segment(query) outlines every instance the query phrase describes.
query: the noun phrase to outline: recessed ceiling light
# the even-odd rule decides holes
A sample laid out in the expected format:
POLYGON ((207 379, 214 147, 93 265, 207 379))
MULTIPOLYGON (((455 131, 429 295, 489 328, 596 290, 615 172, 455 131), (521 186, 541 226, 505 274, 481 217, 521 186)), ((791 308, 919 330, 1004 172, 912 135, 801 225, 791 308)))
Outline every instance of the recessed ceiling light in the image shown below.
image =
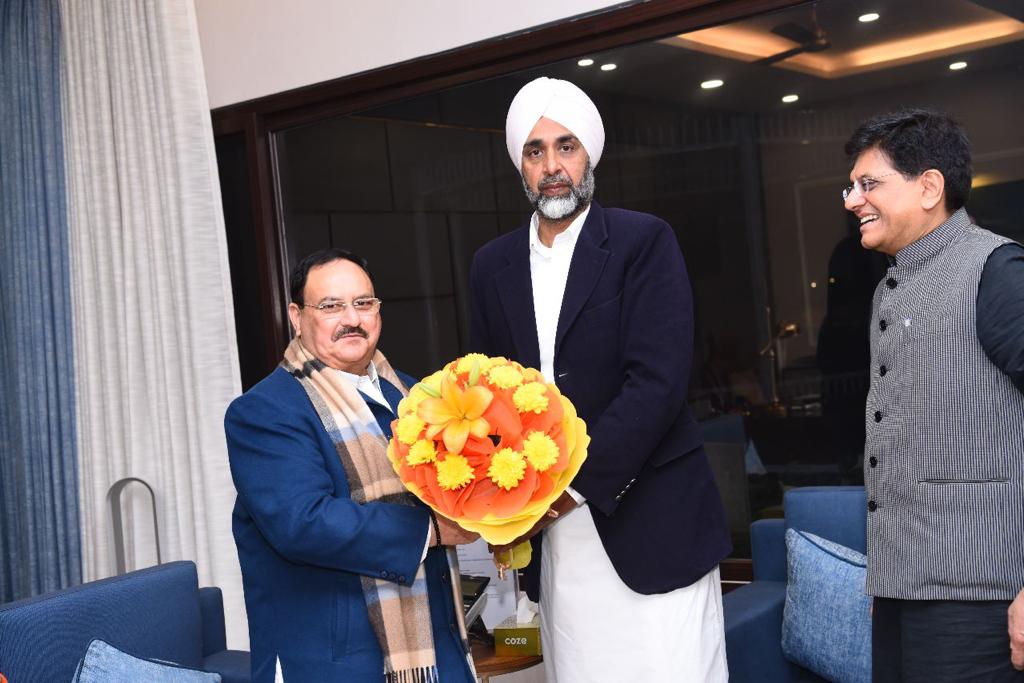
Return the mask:
POLYGON ((881 17, 878 13, 872 12, 870 13, 866 13, 858 17, 858 21, 862 23, 869 23, 877 20, 881 17))
POLYGON ((799 96, 795 94, 788 94, 781 97, 782 102, 787 103, 791 103, 795 102, 799 100, 799 96))
POLYGON ((948 68, 951 70, 959 70, 963 69, 967 67, 967 62, 963 61, 959 61, 950 64, 948 68))
POLYGON ((577 63, 579 67, 586 67, 590 66, 594 64, 594 60, 590 58, 580 59, 577 63))
POLYGON ((713 79, 702 82, 699 86, 703 89, 712 89, 720 87, 724 85, 724 81, 720 79, 713 79))
POLYGON ((601 71, 611 71, 616 69, 617 65, 614 63, 605 63, 600 66, 601 71))

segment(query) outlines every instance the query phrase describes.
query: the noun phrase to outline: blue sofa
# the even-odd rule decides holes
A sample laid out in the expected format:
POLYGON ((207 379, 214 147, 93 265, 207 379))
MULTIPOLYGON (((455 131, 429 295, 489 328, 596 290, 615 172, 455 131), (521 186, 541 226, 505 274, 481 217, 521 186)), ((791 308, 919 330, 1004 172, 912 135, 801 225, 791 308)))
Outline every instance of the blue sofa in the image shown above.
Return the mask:
POLYGON ((786 492, 784 501, 785 519, 769 519, 756 521, 751 526, 751 549, 753 564, 753 581, 723 596, 727 651, 730 679, 733 683, 765 683, 824 680, 788 661, 782 653, 781 639, 787 570, 785 532, 790 527, 809 532, 864 553, 866 549, 866 498, 863 486, 825 486, 792 489, 786 492))
POLYGON ((95 637, 101 639, 121 650, 138 657, 170 661, 187 667, 220 673, 224 683, 250 683, 249 652, 226 650, 226 644, 222 595, 219 588, 199 588, 196 567, 192 562, 172 562, 36 597, 0 605, 0 670, 11 683, 70 683, 80 660, 95 637))

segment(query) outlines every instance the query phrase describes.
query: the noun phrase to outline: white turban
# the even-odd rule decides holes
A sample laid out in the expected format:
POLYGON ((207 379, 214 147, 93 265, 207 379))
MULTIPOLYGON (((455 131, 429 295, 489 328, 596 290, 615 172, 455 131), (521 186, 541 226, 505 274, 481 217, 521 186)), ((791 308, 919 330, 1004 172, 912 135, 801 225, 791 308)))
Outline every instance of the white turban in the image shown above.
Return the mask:
POLYGON ((523 148, 531 131, 542 117, 555 121, 571 131, 580 141, 588 154, 592 167, 596 167, 602 155, 605 138, 605 133, 601 116, 591 99, 577 86, 567 81, 541 77, 525 85, 514 98, 509 109, 506 122, 506 139, 507 149, 514 166, 521 171, 523 148))

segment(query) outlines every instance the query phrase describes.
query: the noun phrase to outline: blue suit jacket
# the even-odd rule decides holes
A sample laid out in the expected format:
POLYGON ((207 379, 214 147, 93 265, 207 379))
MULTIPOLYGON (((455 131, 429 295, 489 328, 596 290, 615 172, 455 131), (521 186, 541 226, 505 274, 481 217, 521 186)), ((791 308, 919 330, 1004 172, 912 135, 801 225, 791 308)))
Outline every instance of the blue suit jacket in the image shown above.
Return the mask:
MULTIPOLYGON (((580 234, 571 262, 556 333, 554 368, 557 386, 574 403, 592 438, 588 458, 571 486, 586 498, 605 549, 622 581, 637 593, 664 593, 691 584, 712 569, 731 549, 724 512, 702 445, 701 432, 686 403, 692 353, 693 323, 691 290, 677 240, 669 225, 654 216, 620 209, 604 209, 594 201, 580 234)), ((472 346, 475 351, 512 358, 525 365, 540 368, 530 269, 529 225, 491 241, 476 253, 472 267, 472 346)))
MULTIPOLYGON (((238 495, 233 515, 233 529, 241 566, 249 624, 253 683, 274 681, 274 660, 279 656, 286 681, 334 681, 380 683, 383 679, 383 658, 370 624, 360 581, 362 575, 411 585, 421 560, 430 522, 427 507, 380 503, 360 505, 351 500, 346 476, 335 448, 300 383, 280 367, 229 406, 225 420, 231 470, 238 495)), ((442 680, 473 682, 455 625, 450 578, 443 551, 434 547, 426 558, 428 592, 438 665, 442 680)), ((386 436, 390 437, 391 413, 383 407, 367 401, 386 436)), ((382 391, 394 409, 401 396, 398 390, 381 379, 382 391)), ((416 381, 403 374, 401 379, 410 386, 416 381)))

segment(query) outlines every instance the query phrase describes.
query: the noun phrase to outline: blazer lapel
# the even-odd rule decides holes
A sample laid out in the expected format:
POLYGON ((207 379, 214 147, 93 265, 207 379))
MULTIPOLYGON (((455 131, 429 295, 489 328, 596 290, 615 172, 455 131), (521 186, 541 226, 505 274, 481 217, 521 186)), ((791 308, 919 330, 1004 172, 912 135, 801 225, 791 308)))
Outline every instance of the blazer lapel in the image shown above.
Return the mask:
POLYGON ((597 202, 592 202, 590 211, 580 233, 572 258, 558 322, 555 344, 555 357, 557 358, 563 338, 580 313, 595 287, 603 270, 610 252, 601 247, 607 239, 607 230, 603 210, 597 202))
POLYGON ((503 310, 507 320, 516 351, 516 360, 528 367, 539 368, 539 347, 533 298, 530 268, 528 234, 529 226, 521 232, 525 239, 519 239, 507 255, 508 265, 497 273, 496 284, 503 310))

